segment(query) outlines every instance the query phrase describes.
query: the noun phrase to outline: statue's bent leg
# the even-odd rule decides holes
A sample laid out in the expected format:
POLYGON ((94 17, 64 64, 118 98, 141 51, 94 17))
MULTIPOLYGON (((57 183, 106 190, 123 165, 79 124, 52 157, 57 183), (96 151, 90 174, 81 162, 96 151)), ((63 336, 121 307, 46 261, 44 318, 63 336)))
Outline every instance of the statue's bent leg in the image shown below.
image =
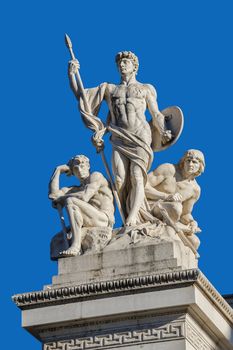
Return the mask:
POLYGON ((112 168, 115 180, 115 183, 117 190, 120 202, 121 202, 122 208, 124 212, 125 215, 126 213, 126 209, 125 205, 127 196, 127 191, 126 187, 127 183, 127 173, 129 170, 129 160, 123 155, 115 149, 113 147, 112 160, 112 168))
POLYGON ((130 195, 130 201, 129 206, 130 208, 128 216, 126 220, 126 225, 128 226, 132 226, 136 225, 138 217, 138 213, 140 208, 142 205, 145 198, 145 194, 144 181, 143 173, 141 168, 139 165, 132 163, 130 169, 131 190, 130 195))
POLYGON ((74 198, 70 197, 66 199, 66 208, 70 224, 71 231, 72 235, 72 243, 69 249, 61 253, 64 255, 73 256, 74 256, 79 254, 81 249, 81 228, 83 224, 83 218, 81 213, 79 209, 76 205, 74 201, 74 198))
POLYGON ((73 197, 69 197, 66 201, 66 208, 69 219, 72 236, 72 243, 70 247, 65 251, 61 252, 61 255, 68 256, 75 256, 80 254, 82 239, 82 232, 81 227, 95 227, 93 226, 101 227, 107 227, 109 223, 107 215, 91 205, 91 204, 87 203, 80 199, 73 197))
POLYGON ((69 197, 66 201, 66 208, 69 218, 72 236, 72 244, 67 250, 62 252, 62 255, 67 256, 74 256, 79 254, 81 249, 82 235, 81 227, 108 227, 108 219, 107 215, 94 207, 90 204, 85 202, 84 201, 74 197, 69 197))
POLYGON ((73 202, 75 205, 76 209, 75 214, 76 216, 76 213, 80 213, 82 217, 82 226, 80 227, 105 227, 109 226, 109 221, 107 215, 99 209, 96 208, 90 204, 82 200, 75 198, 73 198, 73 202))

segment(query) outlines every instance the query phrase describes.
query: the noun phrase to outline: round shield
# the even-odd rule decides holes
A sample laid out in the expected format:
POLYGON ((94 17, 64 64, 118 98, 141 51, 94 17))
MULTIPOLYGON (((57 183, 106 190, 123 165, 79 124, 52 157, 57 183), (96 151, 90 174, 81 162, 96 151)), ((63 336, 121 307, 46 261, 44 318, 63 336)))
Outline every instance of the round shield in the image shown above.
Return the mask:
POLYGON ((155 125, 153 125, 152 120, 149 123, 151 128, 152 134, 152 142, 151 146, 154 152, 162 151, 166 149, 175 143, 178 139, 182 131, 184 123, 184 120, 182 111, 179 107, 175 106, 172 106, 167 108, 160 112, 164 115, 165 119, 166 129, 171 131, 172 137, 172 138, 168 143, 164 144, 162 142, 161 136, 158 129, 157 129, 155 125))

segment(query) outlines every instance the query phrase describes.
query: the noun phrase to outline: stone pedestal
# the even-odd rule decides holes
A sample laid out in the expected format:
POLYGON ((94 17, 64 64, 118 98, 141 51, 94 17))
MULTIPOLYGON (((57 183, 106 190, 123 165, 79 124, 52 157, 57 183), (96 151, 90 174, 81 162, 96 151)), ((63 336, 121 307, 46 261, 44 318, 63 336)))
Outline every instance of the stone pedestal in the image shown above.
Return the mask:
POLYGON ((118 280, 122 278, 126 278, 144 276, 150 274, 184 270, 196 268, 198 260, 190 249, 184 245, 171 228, 169 235, 155 238, 142 237, 137 243, 132 243, 130 236, 126 235, 113 239, 110 245, 106 246, 101 253, 94 254, 91 252, 84 255, 73 258, 58 259, 58 275, 53 277, 51 288, 55 288, 60 287, 93 282, 118 280))
POLYGON ((231 308, 205 277, 197 268, 197 261, 193 253, 178 240, 173 241, 168 239, 162 240, 145 240, 135 245, 129 244, 126 237, 107 247, 101 253, 61 259, 58 262, 58 275, 53 277, 53 283, 41 291, 22 294, 13 296, 14 301, 22 310, 22 326, 43 343, 43 350, 116 349, 146 349, 171 350, 194 349, 198 350, 233 349, 232 338, 233 313, 231 308))

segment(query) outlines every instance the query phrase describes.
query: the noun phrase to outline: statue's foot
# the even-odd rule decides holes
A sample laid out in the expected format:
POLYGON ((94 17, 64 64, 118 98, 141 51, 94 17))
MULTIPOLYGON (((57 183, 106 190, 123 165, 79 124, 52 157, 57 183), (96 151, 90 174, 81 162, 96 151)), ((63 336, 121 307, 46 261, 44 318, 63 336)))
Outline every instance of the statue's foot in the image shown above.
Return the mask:
POLYGON ((135 217, 135 219, 133 218, 129 218, 131 217, 127 218, 125 225, 125 226, 130 227, 132 227, 133 225, 133 227, 137 225, 137 221, 135 217))
POLYGON ((77 247, 72 247, 72 246, 66 250, 60 252, 59 255, 61 257, 71 257, 76 256, 81 254, 81 250, 77 247))

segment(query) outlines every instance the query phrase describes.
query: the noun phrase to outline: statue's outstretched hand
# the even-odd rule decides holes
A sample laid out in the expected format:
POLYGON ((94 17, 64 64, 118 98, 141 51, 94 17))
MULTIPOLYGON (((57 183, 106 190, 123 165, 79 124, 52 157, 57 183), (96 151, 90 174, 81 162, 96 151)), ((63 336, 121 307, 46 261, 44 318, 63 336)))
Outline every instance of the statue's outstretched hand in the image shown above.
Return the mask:
POLYGON ((80 64, 78 60, 76 59, 72 59, 74 60, 70 60, 69 63, 68 70, 69 68, 69 73, 75 74, 80 68, 80 64))

